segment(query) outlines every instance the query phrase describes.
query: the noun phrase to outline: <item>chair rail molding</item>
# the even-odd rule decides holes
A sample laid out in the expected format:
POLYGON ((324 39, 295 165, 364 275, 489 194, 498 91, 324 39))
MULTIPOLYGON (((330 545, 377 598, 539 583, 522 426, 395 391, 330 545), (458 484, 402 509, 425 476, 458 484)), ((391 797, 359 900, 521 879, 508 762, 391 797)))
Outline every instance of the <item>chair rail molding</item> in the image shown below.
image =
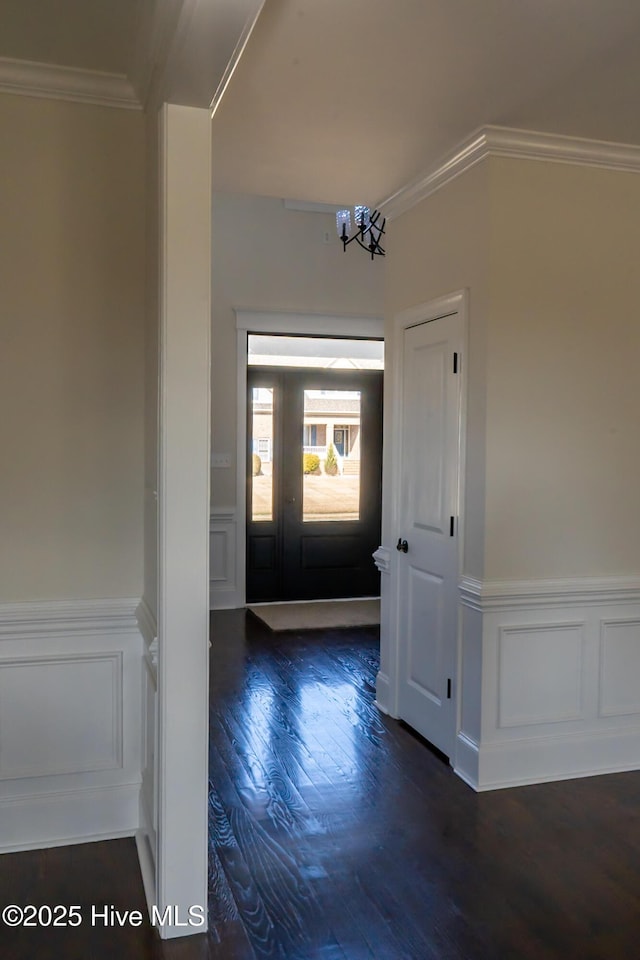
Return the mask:
POLYGON ((461 620, 459 671, 460 702, 456 755, 452 759, 456 772, 477 791, 516 785, 640 769, 640 697, 637 691, 637 678, 640 673, 640 576, 506 581, 483 581, 465 576, 458 582, 461 620))

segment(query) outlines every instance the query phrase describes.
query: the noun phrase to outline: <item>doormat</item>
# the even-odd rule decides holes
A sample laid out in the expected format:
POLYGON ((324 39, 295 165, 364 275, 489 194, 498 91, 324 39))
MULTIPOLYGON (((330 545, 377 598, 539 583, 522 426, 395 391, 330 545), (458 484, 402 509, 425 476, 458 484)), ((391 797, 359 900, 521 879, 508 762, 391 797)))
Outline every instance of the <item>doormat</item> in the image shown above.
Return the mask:
POLYGON ((380 599, 367 599, 365 600, 347 600, 275 603, 251 605, 247 608, 252 614, 262 621, 273 631, 294 631, 298 630, 343 628, 378 625, 380 621, 380 599))

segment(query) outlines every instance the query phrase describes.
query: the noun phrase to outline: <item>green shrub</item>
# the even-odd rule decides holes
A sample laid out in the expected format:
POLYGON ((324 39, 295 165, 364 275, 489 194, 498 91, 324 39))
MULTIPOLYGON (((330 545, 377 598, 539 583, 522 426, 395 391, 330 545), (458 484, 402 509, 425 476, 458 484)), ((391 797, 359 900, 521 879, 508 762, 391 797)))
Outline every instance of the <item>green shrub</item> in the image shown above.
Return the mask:
POLYGON ((312 474, 320 474, 320 459, 318 455, 311 453, 303 453, 303 472, 305 475, 312 474))
POLYGON ((252 461, 252 473, 253 477, 262 475, 262 469, 261 471, 262 464, 261 457, 257 454, 253 452, 252 461))
POLYGON ((335 476, 338 472, 338 462, 333 444, 330 444, 328 448, 324 466, 325 472, 328 475, 335 476))

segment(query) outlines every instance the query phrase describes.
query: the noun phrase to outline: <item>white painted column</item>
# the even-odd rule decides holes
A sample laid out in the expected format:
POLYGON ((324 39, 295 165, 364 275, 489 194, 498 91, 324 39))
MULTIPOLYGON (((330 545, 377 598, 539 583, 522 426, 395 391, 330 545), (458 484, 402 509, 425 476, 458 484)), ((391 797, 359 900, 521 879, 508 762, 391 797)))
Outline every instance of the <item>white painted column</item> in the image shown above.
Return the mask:
POLYGON ((209 459, 210 437, 211 216, 211 122, 209 110, 164 104, 160 116, 160 413, 159 528, 159 725, 158 838, 156 888, 157 906, 162 916, 171 907, 159 932, 167 939, 206 931, 207 878, 208 666, 209 459), (204 908, 205 923, 189 926, 189 908, 204 908))

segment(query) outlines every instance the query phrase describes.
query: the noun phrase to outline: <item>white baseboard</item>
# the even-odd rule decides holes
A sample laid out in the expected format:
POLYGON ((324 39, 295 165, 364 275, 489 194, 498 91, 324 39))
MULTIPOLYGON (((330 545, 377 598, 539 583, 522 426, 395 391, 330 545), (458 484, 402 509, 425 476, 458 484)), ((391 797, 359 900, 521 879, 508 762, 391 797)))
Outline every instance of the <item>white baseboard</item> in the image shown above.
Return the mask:
POLYGON ((134 835, 137 829, 138 815, 138 801, 140 785, 137 783, 36 794, 0 799, 0 853, 3 853, 96 841, 134 835))
POLYGON ((152 906, 157 905, 156 884, 156 870, 154 857, 150 847, 148 834, 142 830, 136 831, 136 844, 149 916, 152 923, 152 906))
POLYGON ((479 756, 478 745, 463 733, 459 733, 457 737, 455 756, 453 759, 453 767, 454 771, 461 779, 475 790, 478 790, 479 772, 479 756))
POLYGON ((381 671, 379 671, 376 680, 376 706, 386 715, 391 716, 390 707, 390 684, 389 677, 381 671))
POLYGON ((635 726, 627 730, 617 729, 589 734, 533 738, 499 744, 486 744, 482 750, 481 769, 477 789, 481 791, 557 780, 572 779, 630 771, 640 769, 640 738, 639 729, 635 726))
POLYGON ((517 785, 640 769, 640 692, 637 681, 640 671, 640 577, 617 577, 561 580, 480 582, 468 579, 461 581, 461 675, 464 679, 463 726, 466 712, 479 717, 471 738, 466 730, 458 733, 453 766, 457 773, 478 791, 517 785), (468 703, 479 705, 476 711, 468 711, 468 703))
POLYGON ((141 674, 143 641, 136 619, 137 599, 115 599, 0 604, 0 851, 37 848, 134 835, 139 825, 139 801, 141 778, 141 674))

